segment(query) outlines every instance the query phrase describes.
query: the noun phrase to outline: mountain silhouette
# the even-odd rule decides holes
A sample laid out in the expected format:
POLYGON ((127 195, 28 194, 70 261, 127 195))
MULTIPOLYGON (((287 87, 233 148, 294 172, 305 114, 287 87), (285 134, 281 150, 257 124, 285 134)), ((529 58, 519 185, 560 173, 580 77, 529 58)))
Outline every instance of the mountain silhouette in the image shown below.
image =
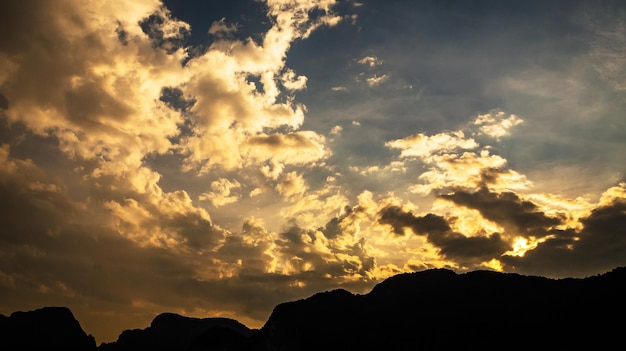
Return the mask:
POLYGON ((96 343, 94 337, 85 333, 69 309, 65 307, 46 307, 26 312, 17 311, 8 316, 0 315, 0 350, 53 350, 76 351, 96 351, 96 343))
POLYGON ((623 320, 626 309, 626 269, 620 268, 601 276, 579 279, 556 280, 540 277, 482 271, 459 274, 443 269, 428 270, 423 272, 397 275, 382 282, 366 295, 353 295, 346 291, 339 290, 318 294, 304 300, 286 303, 277 306, 265 325, 256 335, 250 349, 258 350, 447 350, 460 348, 481 349, 523 349, 552 347, 557 348, 589 346, 596 349, 622 342, 623 320))
MULTIPOLYGON (((447 269, 434 269, 393 276, 376 285, 369 293, 361 295, 340 289, 318 293, 305 299, 282 303, 276 306, 264 326, 258 330, 251 330, 235 320, 223 318, 192 318, 166 313, 157 316, 147 329, 125 330, 116 342, 100 344, 97 351, 136 350, 250 351, 351 350, 447 350, 461 348, 488 350, 502 349, 573 348, 607 349, 623 343, 624 317, 626 313, 626 268, 620 267, 604 274, 583 278, 555 279, 489 271, 476 271, 459 274, 447 269)), ((18 344, 12 336, 4 332, 9 324, 16 335, 37 335, 59 346, 59 338, 54 335, 38 332, 32 328, 50 328, 54 320, 15 324, 14 315, 33 312, 17 312, 8 317, 0 317, 3 333, 0 348, 4 350, 21 350, 32 344, 18 344)), ((63 335, 76 335, 76 345, 87 337, 76 322, 65 326, 74 332, 53 329, 63 335)), ((92 350, 93 343, 81 350, 92 350)))
POLYGON ((163 313, 154 318, 149 328, 122 331, 116 342, 101 344, 98 349, 102 351, 158 350, 187 350, 192 349, 196 339, 202 341, 203 346, 213 350, 225 343, 234 344, 236 338, 244 339, 252 335, 254 331, 235 320, 224 318, 196 318, 186 317, 171 313, 163 313), (225 334, 231 337, 224 338, 225 334))

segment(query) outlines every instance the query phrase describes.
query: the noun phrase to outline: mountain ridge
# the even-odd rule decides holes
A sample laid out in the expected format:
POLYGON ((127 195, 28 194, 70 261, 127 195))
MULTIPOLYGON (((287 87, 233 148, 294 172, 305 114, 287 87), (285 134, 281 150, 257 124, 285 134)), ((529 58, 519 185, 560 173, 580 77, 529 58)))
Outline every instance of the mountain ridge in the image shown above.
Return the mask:
MULTIPOLYGON (((444 349, 462 347, 492 349, 510 344, 519 348, 542 346, 565 347, 587 345, 600 346, 618 342, 623 325, 618 322, 626 311, 626 267, 618 267, 605 273, 583 278, 556 278, 481 270, 461 273, 446 269, 433 269, 396 275, 383 280, 365 294, 356 294, 341 288, 316 293, 306 298, 277 304, 262 329, 251 329, 235 320, 226 318, 191 318, 172 313, 160 313, 146 329, 124 330, 115 342, 103 343, 96 347, 78 324, 64 323, 83 344, 75 350, 98 351, 146 350, 226 350, 237 351, 301 350, 424 349, 444 349)), ((23 349, 14 335, 34 336, 37 331, 21 329, 12 322, 13 316, 23 316, 33 312, 15 312, 9 317, 0 315, 0 345, 4 350, 23 349), (6 334, 6 330, 13 330, 14 336, 6 334)), ((56 317, 67 321, 74 318, 68 308, 58 313, 56 317)), ((59 341, 44 333, 50 343, 59 341)))

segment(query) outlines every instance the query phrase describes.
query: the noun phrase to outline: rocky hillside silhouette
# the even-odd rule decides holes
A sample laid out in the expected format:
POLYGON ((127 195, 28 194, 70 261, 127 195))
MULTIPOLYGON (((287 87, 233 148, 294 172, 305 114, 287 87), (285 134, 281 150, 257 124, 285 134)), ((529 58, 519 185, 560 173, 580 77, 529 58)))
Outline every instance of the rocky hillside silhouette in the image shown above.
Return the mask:
POLYGON ((76 351, 87 351, 96 350, 96 343, 94 337, 86 334, 69 309, 64 307, 45 307, 37 310, 25 312, 15 312, 8 316, 0 315, 0 349, 8 351, 15 350, 53 350, 76 351))
POLYGON ((150 326, 145 329, 126 330, 119 336, 117 341, 112 343, 104 343, 99 346, 99 351, 161 350, 187 350, 194 349, 196 343, 201 342, 203 348, 211 350, 220 350, 223 345, 233 346, 237 344, 237 340, 245 340, 255 332, 237 321, 226 318, 196 318, 186 317, 171 313, 163 313, 154 318, 150 326))
MULTIPOLYGON (((607 349, 611 346, 623 344, 624 317, 626 313, 626 268, 617 268, 604 274, 580 279, 551 279, 543 277, 485 271, 477 271, 460 274, 442 268, 397 275, 378 284, 368 294, 358 295, 341 289, 318 293, 306 299, 278 304, 261 330, 251 330, 234 320, 218 318, 197 319, 168 314, 158 315, 147 329, 124 331, 116 342, 99 345, 98 351, 121 350, 228 350, 232 351, 309 350, 447 350, 459 348, 480 349, 505 349, 582 348, 607 349)), ((21 335, 33 333, 34 324, 20 324, 27 329, 20 331, 21 335)), ((12 348, 0 347, 4 350, 17 350, 26 348, 13 343, 12 348)), ((9 317, 2 317, 2 330, 9 317)), ((55 340, 52 334, 39 335, 55 340)), ((3 343, 9 337, 3 332, 3 343)))
POLYGON ((265 325, 248 345, 251 350, 448 350, 460 348, 479 349, 530 349, 550 347, 561 349, 568 347, 592 346, 596 349, 623 343, 624 314, 626 310, 626 269, 620 268, 604 275, 580 279, 554 280, 540 277, 482 271, 460 274, 447 270, 431 270, 415 273, 398 275, 381 282, 367 295, 354 295, 344 290, 337 290, 318 294, 303 300, 278 305, 265 325))

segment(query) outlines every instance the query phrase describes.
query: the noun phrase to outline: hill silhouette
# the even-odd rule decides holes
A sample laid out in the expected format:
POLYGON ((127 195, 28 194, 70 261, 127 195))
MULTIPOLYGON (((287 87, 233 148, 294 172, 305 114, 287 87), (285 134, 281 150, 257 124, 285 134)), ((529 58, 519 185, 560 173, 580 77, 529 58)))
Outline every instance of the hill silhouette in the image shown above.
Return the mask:
POLYGON ((226 343, 233 344, 237 338, 244 339, 252 335, 254 331, 235 320, 224 318, 196 318, 186 317, 171 313, 163 313, 154 318, 149 328, 122 331, 116 342, 99 345, 99 351, 159 350, 189 350, 193 348, 194 343, 202 342, 207 347, 213 350, 226 343), (228 334, 228 338, 223 337, 228 334))
MULTIPOLYGON (((340 289, 318 293, 305 299, 283 303, 276 306, 264 326, 258 330, 251 330, 234 320, 222 318, 192 318, 166 313, 157 316, 147 329, 128 330, 121 333, 117 341, 99 345, 98 351, 137 350, 225 350, 237 351, 302 350, 445 350, 460 348, 478 349, 583 348, 603 349, 622 343, 623 321, 626 310, 626 268, 620 267, 604 274, 585 278, 552 279, 544 277, 485 271, 477 271, 460 274, 444 269, 435 269, 393 276, 376 285, 369 293, 361 295, 340 289)), ((16 322, 15 315, 22 317, 33 312, 17 312, 8 317, 0 316, 2 331, 0 348, 4 350, 26 349, 29 344, 19 344, 20 339, 28 343, 27 337, 36 335, 53 345, 60 345, 59 337, 48 332, 42 333, 32 328, 43 328, 76 338, 75 346, 89 338, 82 330, 77 331, 78 322, 64 324, 71 332, 59 330, 54 324, 58 315, 49 314, 47 322, 38 316, 35 323, 16 322), (6 330, 26 338, 14 338, 6 330)), ((96 350, 86 343, 82 350, 96 350)), ((67 347, 63 350, 74 350, 78 348, 67 347)))
POLYGON ((5 350, 54 350, 77 351, 89 351, 96 350, 96 343, 94 337, 86 334, 69 309, 64 307, 46 307, 26 312, 17 311, 8 316, 0 315, 0 349, 5 350))

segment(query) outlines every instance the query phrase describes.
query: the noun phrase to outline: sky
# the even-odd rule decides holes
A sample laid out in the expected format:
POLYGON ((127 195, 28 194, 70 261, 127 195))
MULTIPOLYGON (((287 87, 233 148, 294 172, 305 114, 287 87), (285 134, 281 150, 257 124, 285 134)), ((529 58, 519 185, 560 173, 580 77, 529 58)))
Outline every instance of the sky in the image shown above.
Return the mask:
POLYGON ((98 343, 114 341, 123 329, 145 328, 158 313, 171 312, 194 317, 230 317, 256 329, 262 326, 276 304, 339 288, 362 294, 390 275, 443 267, 459 272, 487 270, 560 278, 598 275, 626 263, 626 1, 371 0, 247 0, 225 1, 179 0, 96 1, 72 0, 23 0, 0 4, 0 314, 66 305, 98 343))

